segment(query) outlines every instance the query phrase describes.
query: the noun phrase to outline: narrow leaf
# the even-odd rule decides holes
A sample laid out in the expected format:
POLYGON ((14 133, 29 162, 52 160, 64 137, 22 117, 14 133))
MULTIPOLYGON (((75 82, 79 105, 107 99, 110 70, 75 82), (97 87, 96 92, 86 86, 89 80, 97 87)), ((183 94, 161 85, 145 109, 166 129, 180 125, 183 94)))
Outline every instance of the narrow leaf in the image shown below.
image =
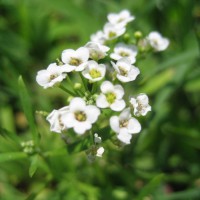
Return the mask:
POLYGON ((35 155, 31 158, 31 162, 29 170, 29 176, 32 177, 35 173, 38 167, 39 163, 39 155, 35 155))
POLYGON ((0 156, 0 163, 3 162, 9 161, 22 159, 27 158, 27 154, 23 152, 8 152, 4 153, 1 153, 0 156))
POLYGON ((20 76, 18 80, 19 88, 19 92, 22 106, 28 122, 29 122, 30 128, 32 133, 32 137, 36 145, 38 144, 39 140, 39 135, 37 131, 37 130, 33 113, 32 109, 32 105, 27 89, 21 76, 20 76))

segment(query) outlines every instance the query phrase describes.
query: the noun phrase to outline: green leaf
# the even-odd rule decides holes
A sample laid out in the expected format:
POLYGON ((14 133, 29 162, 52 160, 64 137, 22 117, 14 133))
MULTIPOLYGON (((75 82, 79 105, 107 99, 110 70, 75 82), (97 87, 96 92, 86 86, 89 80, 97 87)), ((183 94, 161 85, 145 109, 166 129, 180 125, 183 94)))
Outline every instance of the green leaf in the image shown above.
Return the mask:
POLYGON ((39 163, 39 155, 35 155, 31 158, 31 162, 29 170, 29 176, 32 177, 35 173, 38 167, 39 163))
POLYGON ((164 174, 160 174, 156 176, 145 186, 144 187, 140 193, 139 194, 137 198, 137 200, 142 200, 147 196, 152 193, 154 192, 152 191, 154 191, 156 187, 160 185, 164 178, 164 174))
POLYGON ((30 127, 33 139, 35 144, 38 145, 39 141, 39 135, 37 130, 33 113, 32 109, 32 105, 27 89, 21 76, 20 76, 18 80, 19 88, 19 92, 22 106, 26 117, 28 122, 29 122, 30 127))
POLYGON ((4 153, 1 153, 0 156, 0 163, 3 162, 9 161, 22 159, 27 158, 27 154, 23 152, 8 152, 4 153))

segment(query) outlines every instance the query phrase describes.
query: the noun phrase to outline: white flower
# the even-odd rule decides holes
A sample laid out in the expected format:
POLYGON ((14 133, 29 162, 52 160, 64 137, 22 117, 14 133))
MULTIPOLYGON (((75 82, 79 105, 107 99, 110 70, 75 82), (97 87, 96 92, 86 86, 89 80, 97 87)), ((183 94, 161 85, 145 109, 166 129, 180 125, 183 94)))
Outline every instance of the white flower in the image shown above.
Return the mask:
POLYGON ((137 119, 136 119, 132 117, 130 112, 130 108, 127 108, 121 112, 119 116, 112 116, 110 119, 110 125, 113 131, 117 133, 117 138, 121 141, 126 144, 130 144, 130 141, 132 137, 132 134, 139 133, 141 130, 141 126, 137 119))
POLYGON ((107 40, 111 40, 116 38, 124 34, 126 30, 125 27, 124 27, 120 25, 114 25, 110 23, 106 23, 104 26, 103 31, 104 29, 104 35, 106 39, 107 40))
POLYGON ((136 18, 133 16, 131 16, 130 12, 127 10, 123 10, 119 13, 112 13, 108 14, 107 19, 108 17, 108 21, 112 24, 119 24, 125 26, 126 26, 127 23, 134 20, 136 18))
POLYGON ((87 48, 88 48, 90 54, 90 58, 94 60, 98 60, 103 58, 107 55, 106 52, 108 52, 110 48, 104 45, 100 44, 96 42, 89 42, 84 46, 87 48))
POLYGON ((58 110, 54 110, 48 115, 46 119, 48 120, 46 121, 50 121, 49 122, 51 126, 50 125, 50 130, 57 133, 61 133, 62 131, 66 129, 62 120, 62 115, 69 112, 69 107, 67 106, 65 107, 64 107, 58 110))
POLYGON ((92 105, 86 105, 85 101, 82 98, 76 97, 72 99, 69 105, 69 112, 62 115, 62 119, 64 124, 67 128, 73 128, 74 130, 77 134, 82 134, 86 132, 84 131, 91 129, 93 123, 97 121, 99 114, 100 116, 100 111, 96 106, 92 105))
POLYGON ((57 66, 56 63, 53 63, 49 65, 47 69, 38 71, 36 78, 37 83, 43 87, 45 89, 51 87, 52 87, 56 84, 62 82, 62 81, 66 76, 65 72, 64 74, 62 66, 57 66))
POLYGON ((104 148, 103 147, 99 147, 97 150, 96 155, 98 157, 102 157, 102 156, 104 152, 104 148))
POLYGON ((136 59, 136 57, 138 50, 137 52, 137 47, 134 45, 128 45, 123 43, 119 43, 115 46, 114 51, 114 53, 111 53, 110 56, 112 59, 117 60, 118 60, 125 57, 130 59, 131 63, 131 64, 135 63, 136 59))
POLYGON ((104 31, 97 31, 97 32, 91 35, 90 40, 93 42, 101 44, 104 44, 106 40, 105 37, 104 33, 102 32, 104 31))
POLYGON ((110 107, 111 109, 115 111, 119 111, 123 110, 125 106, 125 102, 122 98, 124 95, 124 90, 122 86, 120 85, 114 85, 109 81, 104 81, 101 85, 101 87, 100 88, 102 93, 97 97, 96 101, 96 105, 100 108, 106 108, 110 107))
POLYGON ((94 135, 94 140, 95 144, 103 142, 102 141, 101 136, 100 138, 96 132, 94 135))
POLYGON ((149 43, 155 51, 161 51, 165 50, 168 46, 169 44, 169 40, 167 38, 161 37, 163 36, 159 33, 155 31, 153 32, 151 32, 147 37, 147 41, 148 39, 149 43))
POLYGON ((150 112, 151 110, 151 106, 149 104, 148 96, 145 94, 139 94, 136 98, 132 98, 131 97, 130 102, 133 106, 134 110, 134 115, 137 116, 141 116, 139 115, 145 116, 149 110, 150 112))
POLYGON ((136 67, 132 65, 131 64, 130 60, 126 58, 121 58, 123 59, 118 60, 116 64, 112 62, 111 62, 117 73, 117 79, 121 81, 122 82, 129 82, 135 80, 138 75, 140 72, 140 70, 136 67))
POLYGON ((93 82, 99 81, 100 80, 104 78, 106 71, 106 66, 103 64, 99 64, 95 61, 91 60, 87 63, 85 70, 82 71, 83 76, 88 79, 92 81, 93 82))
POLYGON ((62 61, 65 64, 61 67, 66 71, 64 72, 70 72, 74 70, 77 71, 82 71, 84 69, 87 62, 89 58, 89 50, 85 47, 80 47, 80 48, 76 50, 70 49, 64 50, 62 53, 61 57, 62 61))

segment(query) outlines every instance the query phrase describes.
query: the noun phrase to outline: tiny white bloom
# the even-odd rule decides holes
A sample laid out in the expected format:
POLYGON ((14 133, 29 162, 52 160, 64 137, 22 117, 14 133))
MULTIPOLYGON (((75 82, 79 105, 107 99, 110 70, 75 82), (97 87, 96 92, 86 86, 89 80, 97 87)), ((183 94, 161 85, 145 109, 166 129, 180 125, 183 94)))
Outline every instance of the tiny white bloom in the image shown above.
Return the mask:
POLYGON ((130 108, 127 108, 122 111, 119 116, 112 116, 110 119, 110 125, 113 131, 117 133, 117 138, 121 141, 126 144, 130 144, 130 141, 132 137, 132 134, 139 133, 141 130, 141 126, 138 120, 132 117, 130 112, 130 108))
POLYGON ((64 72, 70 72, 74 70, 77 71, 82 71, 84 69, 87 62, 89 58, 89 50, 85 47, 80 47, 80 48, 76 50, 70 49, 64 50, 62 53, 61 57, 62 61, 65 64, 61 67, 66 71, 64 72))
POLYGON ((56 63, 53 63, 49 65, 47 69, 38 71, 36 78, 37 83, 43 87, 45 89, 51 87, 52 87, 58 83, 62 82, 63 79, 66 78, 67 74, 63 72, 63 70, 62 66, 57 66, 56 63))
POLYGON ((96 105, 100 108, 106 108, 110 107, 111 109, 115 111, 119 111, 123 110, 125 106, 125 102, 122 98, 124 95, 124 90, 122 86, 120 85, 114 85, 109 81, 104 81, 101 85, 101 87, 100 88, 102 93, 97 97, 96 101, 96 105))
POLYGON ((101 136, 100 138, 96 132, 94 135, 94 140, 95 144, 103 142, 102 141, 101 136))
POLYGON ((149 43, 155 51, 161 51, 165 50, 168 46, 169 44, 169 40, 167 38, 161 37, 163 36, 159 33, 155 31, 154 31, 150 33, 149 34, 147 37, 147 41, 148 39, 149 43))
POLYGON ((99 81, 100 80, 104 78, 106 71, 106 66, 103 64, 99 64, 95 61, 91 60, 87 63, 85 70, 82 71, 83 76, 88 79, 92 81, 93 82, 99 81))
POLYGON ((86 103, 82 98, 76 97, 70 101, 69 108, 69 112, 62 115, 62 119, 64 124, 67 128, 73 128, 76 133, 78 134, 82 134, 86 132, 87 130, 91 129, 93 122, 94 124, 97 120, 99 115, 100 115, 100 111, 96 106, 92 105, 86 105, 86 103))
POLYGON ((94 42, 101 44, 104 44, 106 40, 105 36, 103 32, 104 31, 97 31, 97 32, 91 35, 90 39, 93 43, 94 42))
POLYGON ((104 26, 103 31, 104 29, 104 33, 106 40, 111 40, 116 38, 124 34, 126 30, 126 28, 120 25, 114 25, 110 23, 106 23, 104 26))
POLYGON ((108 16, 107 17, 109 22, 113 24, 122 24, 124 26, 129 22, 134 20, 136 18, 133 16, 131 16, 130 12, 127 10, 122 10, 121 12, 117 13, 112 13, 108 14, 108 16))
POLYGON ((123 59, 118 60, 116 64, 112 62, 111 62, 117 73, 117 79, 121 81, 122 82, 129 82, 135 80, 138 75, 139 75, 140 71, 138 68, 132 65, 131 64, 130 60, 126 58, 121 58, 123 59))
POLYGON ((108 52, 110 48, 104 45, 100 44, 96 42, 89 42, 84 46, 87 48, 88 48, 90 54, 90 58, 94 60, 98 60, 103 58, 108 54, 105 52, 108 52))
POLYGON ((98 157, 102 157, 102 156, 104 152, 104 148, 103 147, 99 147, 97 150, 96 155, 98 157))
POLYGON ((132 97, 130 100, 130 102, 133 106, 134 110, 134 115, 137 116, 141 116, 139 115, 145 116, 149 110, 150 112, 151 110, 151 106, 149 104, 149 100, 147 95, 145 94, 140 94, 135 98, 132 97))
POLYGON ((131 64, 135 63, 136 59, 136 56, 138 51, 136 46, 134 45, 128 45, 123 43, 119 43, 115 46, 114 51, 114 52, 110 54, 110 57, 115 60, 118 60, 125 57, 130 59, 131 63, 131 64))
POLYGON ((69 112, 69 107, 67 106, 65 107, 64 107, 58 110, 54 110, 48 115, 46 119, 48 120, 46 121, 50 121, 49 122, 51 126, 50 125, 50 130, 57 133, 61 133, 62 131, 66 129, 62 120, 62 115, 69 112))

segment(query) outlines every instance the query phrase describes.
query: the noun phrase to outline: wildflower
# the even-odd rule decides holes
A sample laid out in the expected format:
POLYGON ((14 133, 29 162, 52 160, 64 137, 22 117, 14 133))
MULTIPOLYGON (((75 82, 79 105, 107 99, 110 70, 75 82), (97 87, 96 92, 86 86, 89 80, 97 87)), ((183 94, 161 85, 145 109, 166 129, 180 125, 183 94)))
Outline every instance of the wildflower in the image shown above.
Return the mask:
POLYGON ((150 112, 151 110, 151 106, 149 104, 148 96, 145 94, 140 94, 135 98, 132 97, 130 100, 130 104, 131 103, 134 109, 134 115, 137 116, 141 116, 139 115, 145 116, 149 110, 150 112))
POLYGON ((122 142, 126 144, 130 144, 130 141, 132 137, 132 134, 139 133, 141 130, 141 126, 137 119, 136 119, 132 117, 130 112, 130 108, 126 108, 121 112, 119 116, 112 116, 110 119, 110 125, 113 131, 117 133, 117 138, 122 142))
POLYGON ((100 88, 102 93, 97 97, 96 101, 96 105, 100 108, 106 108, 110 107, 111 109, 115 111, 119 111, 123 110, 125 106, 125 102, 122 98, 124 95, 124 90, 122 86, 120 85, 114 85, 109 81, 104 81, 101 85, 101 87, 100 88))
POLYGON ((61 66, 57 66, 56 63, 53 63, 49 65, 47 69, 38 71, 36 78, 37 83, 43 87, 45 89, 51 87, 52 87, 57 84, 61 82, 67 76, 65 72, 64 74, 62 67, 61 66))
POLYGON ((84 131, 91 129, 93 123, 97 121, 99 114, 100 116, 100 111, 96 106, 92 105, 86 105, 85 101, 82 98, 76 97, 70 101, 69 108, 69 112, 66 113, 62 115, 62 119, 64 124, 67 128, 73 128, 74 130, 77 134, 82 134, 86 132, 84 131))
POLYGON ((85 47, 80 47, 80 48, 76 50, 70 49, 64 50, 62 53, 61 57, 62 61, 65 64, 62 67, 65 72, 70 72, 74 70, 77 71, 82 71, 85 67, 87 60, 88 62, 89 56, 89 50, 85 47))
POLYGON ((132 65, 131 64, 130 60, 126 58, 121 58, 123 59, 118 60, 116 64, 112 62, 111 62, 117 73, 117 79, 121 81, 122 82, 129 82, 135 80, 138 75, 140 72, 140 70, 136 67, 132 65))
POLYGON ((106 66, 103 64, 99 64, 95 61, 91 60, 87 63, 85 70, 82 71, 83 76, 88 79, 92 81, 93 82, 99 81, 100 80, 104 78, 106 71, 106 66))
POLYGON ((91 35, 90 39, 91 41, 96 43, 101 44, 103 45, 105 42, 106 41, 105 36, 103 32, 104 31, 97 31, 97 32, 91 35))
POLYGON ((125 26, 126 26, 127 23, 134 20, 136 18, 133 16, 131 16, 130 12, 127 10, 122 10, 121 12, 117 13, 111 13, 107 16, 108 20, 111 24, 116 24, 114 25, 119 24, 125 26))
POLYGON ((128 45, 123 43, 119 43, 115 46, 114 51, 114 53, 111 53, 110 56, 112 59, 117 60, 118 60, 125 57, 125 58, 129 58, 131 62, 131 64, 135 63, 136 59, 137 51, 137 47, 134 45, 128 45))
POLYGON ((106 23, 104 26, 104 35, 106 39, 107 40, 111 40, 116 38, 124 34, 126 30, 125 27, 124 27, 120 25, 114 25, 110 23, 106 23))
POLYGON ((151 32, 147 37, 147 38, 149 42, 149 43, 154 50, 157 51, 161 51, 165 50, 168 46, 169 44, 169 40, 167 38, 161 37, 163 36, 159 33, 155 31, 153 32, 151 32))
POLYGON ((64 126, 63 119, 62 120, 62 115, 69 112, 69 107, 67 106, 65 107, 64 107, 58 110, 54 110, 48 115, 46 119, 48 120, 46 121, 50 121, 49 122, 51 126, 50 125, 50 130, 57 133, 61 133, 62 131, 66 129, 66 126, 64 126))
POLYGON ((106 52, 108 52, 110 48, 104 45, 100 44, 96 42, 89 42, 84 46, 87 48, 88 48, 90 54, 90 58, 94 60, 98 60, 103 58, 107 55, 106 52))

